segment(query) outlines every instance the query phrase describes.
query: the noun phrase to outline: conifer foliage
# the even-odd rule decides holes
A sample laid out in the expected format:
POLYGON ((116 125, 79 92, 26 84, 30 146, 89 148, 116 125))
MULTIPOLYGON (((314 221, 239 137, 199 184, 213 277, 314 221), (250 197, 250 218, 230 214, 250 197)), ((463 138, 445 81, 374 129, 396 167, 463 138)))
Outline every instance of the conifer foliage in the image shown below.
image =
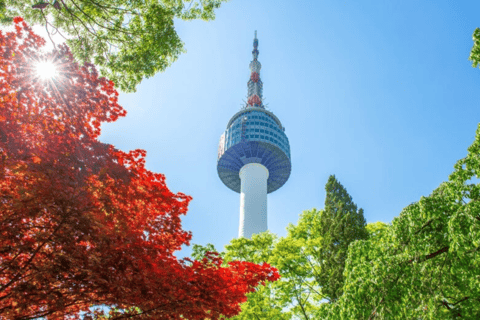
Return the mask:
POLYGON ((366 229, 366 222, 363 213, 363 209, 357 209, 356 205, 347 191, 337 179, 332 174, 329 178, 325 187, 326 191, 326 195, 324 211, 320 218, 320 228, 323 239, 323 248, 319 250, 316 259, 323 262, 322 271, 316 277, 319 285, 322 287, 322 292, 327 296, 330 301, 335 301, 341 296, 344 280, 343 273, 348 251, 348 247, 353 241, 366 239, 368 235, 366 229))
POLYGON ((114 121, 127 113, 119 104, 113 82, 99 77, 93 64, 78 66, 66 45, 51 53, 39 53, 45 41, 33 33, 21 18, 15 18, 15 32, 0 33, 0 319, 19 319, 80 317, 80 312, 85 311, 84 317, 100 316, 88 308, 97 305, 109 306, 111 318, 164 319, 217 319, 220 314, 230 316, 239 313, 239 303, 245 301, 245 295, 261 282, 277 280, 278 272, 268 265, 234 261, 222 266, 222 259, 211 252, 197 262, 189 259, 178 260, 172 253, 189 243, 192 234, 182 229, 180 217, 186 213, 191 197, 180 193, 174 194, 167 189, 164 175, 145 170, 145 150, 123 152, 97 140, 101 123, 114 121), (34 72, 36 62, 50 60, 58 68, 58 76, 42 81, 34 72))

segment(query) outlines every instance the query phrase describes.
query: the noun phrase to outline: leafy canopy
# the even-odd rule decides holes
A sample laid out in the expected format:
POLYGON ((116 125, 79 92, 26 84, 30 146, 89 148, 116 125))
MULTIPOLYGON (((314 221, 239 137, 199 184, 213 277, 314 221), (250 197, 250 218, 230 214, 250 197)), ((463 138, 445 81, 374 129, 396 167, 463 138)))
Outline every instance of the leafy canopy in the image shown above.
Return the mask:
POLYGON ((227 0, 36 0, 0 0, 0 18, 5 23, 11 23, 14 16, 22 16, 27 22, 44 26, 49 33, 59 35, 65 39, 74 56, 80 63, 91 62, 101 69, 101 74, 112 80, 118 88, 126 92, 134 91, 143 78, 148 78, 159 72, 164 71, 185 49, 174 28, 174 19, 190 20, 194 19, 211 20, 215 18, 214 10, 227 0))
POLYGON ((53 319, 84 316, 103 317, 89 308, 96 305, 109 306, 111 318, 166 319, 218 319, 220 315, 233 316, 240 311, 239 305, 258 284, 278 279, 277 270, 266 264, 232 261, 223 265, 220 257, 208 252, 196 261, 189 259, 178 260, 173 254, 191 240, 191 233, 182 229, 181 216, 185 214, 191 197, 180 193, 173 194, 166 186, 164 175, 145 169, 145 150, 124 152, 97 141, 102 123, 113 121, 127 114, 117 101, 118 94, 111 81, 100 77, 92 64, 77 65, 67 46, 60 46, 58 51, 42 54, 40 50, 46 41, 33 33, 21 18, 15 18, 15 32, 0 33, 0 319, 28 319, 45 317, 53 319), (58 76, 44 81, 34 74, 37 61, 50 61, 58 67, 58 76))
MULTIPOLYGON (((357 240, 366 239, 368 235, 365 226, 365 221, 362 209, 357 209, 346 189, 340 184, 334 176, 330 176, 326 185, 325 209, 320 211, 313 209, 302 213, 297 225, 289 225, 287 237, 279 238, 269 232, 253 235, 251 239, 241 238, 232 240, 221 255, 228 261, 237 260, 250 261, 256 263, 266 262, 278 268, 281 280, 257 287, 256 291, 248 294, 248 300, 241 305, 242 312, 231 319, 245 320, 252 319, 319 319, 318 314, 320 305, 326 301, 335 301, 341 296, 344 279, 343 272, 349 244, 357 240)), ((200 256, 205 252, 216 249, 209 243, 205 248, 194 244, 194 254, 200 256)))
POLYGON ((456 163, 454 172, 450 175, 448 181, 443 183, 427 197, 422 197, 419 201, 408 206, 392 221, 391 225, 377 224, 366 228, 372 235, 368 240, 352 243, 345 268, 345 278, 344 293, 337 303, 330 305, 323 304, 320 316, 323 319, 480 319, 480 182, 480 126, 479 124, 473 144, 469 147, 467 156, 456 163))
MULTIPOLYGON (((480 319, 480 129, 479 125, 473 142, 466 157, 458 161, 448 179, 429 195, 408 206, 389 224, 379 222, 366 225, 367 238, 351 242, 348 247, 343 276, 343 286, 337 300, 329 298, 338 286, 336 281, 322 285, 322 273, 336 280, 334 269, 329 271, 329 258, 338 256, 325 254, 326 259, 317 260, 319 250, 330 247, 324 244, 332 243, 330 231, 319 228, 327 209, 319 212, 314 210, 304 212, 296 226, 290 226, 287 237, 278 239, 272 234, 266 233, 254 236, 252 240, 238 239, 232 241, 223 254, 227 262, 230 258, 254 261, 266 261, 277 267, 282 277, 279 281, 267 284, 248 294, 248 300, 242 306, 242 312, 233 319, 324 319, 328 320, 347 319, 449 319, 480 319)), ((333 222, 331 230, 337 229, 333 222)))

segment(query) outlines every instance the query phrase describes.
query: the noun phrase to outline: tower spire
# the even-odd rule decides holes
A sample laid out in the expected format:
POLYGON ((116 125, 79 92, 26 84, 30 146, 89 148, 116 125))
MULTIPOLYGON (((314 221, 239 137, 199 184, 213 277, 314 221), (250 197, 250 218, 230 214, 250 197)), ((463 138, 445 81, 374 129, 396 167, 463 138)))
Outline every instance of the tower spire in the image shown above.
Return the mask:
POLYGON ((250 64, 251 75, 247 85, 248 85, 248 94, 247 107, 257 107, 264 108, 263 103, 263 84, 260 78, 260 73, 261 65, 258 59, 259 52, 258 49, 258 45, 257 32, 255 29, 255 35, 253 43, 253 52, 252 50, 253 59, 250 64))

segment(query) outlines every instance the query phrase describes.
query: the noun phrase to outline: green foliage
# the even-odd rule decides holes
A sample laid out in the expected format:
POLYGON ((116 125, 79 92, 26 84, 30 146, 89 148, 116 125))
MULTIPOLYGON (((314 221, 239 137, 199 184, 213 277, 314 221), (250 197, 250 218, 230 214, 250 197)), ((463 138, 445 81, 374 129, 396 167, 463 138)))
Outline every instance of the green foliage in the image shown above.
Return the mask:
POLYGON ((472 66, 476 68, 480 63, 480 28, 476 28, 474 32, 472 37, 474 42, 474 44, 471 50, 470 57, 469 55, 469 59, 472 63, 472 66))
POLYGON ((196 245, 198 244, 193 244, 192 249, 192 258, 195 260, 201 260, 206 256, 207 252, 218 252, 215 248, 213 244, 208 243, 206 246, 196 245))
MULTIPOLYGON (((335 177, 331 176, 327 184, 326 210, 319 210, 313 209, 302 213, 297 225, 289 225, 287 236, 280 238, 269 232, 253 235, 251 239, 241 238, 232 240, 225 248, 223 255, 226 263, 233 260, 250 261, 256 263, 266 262, 277 268, 281 275, 281 280, 257 287, 257 291, 247 294, 247 301, 241 305, 242 311, 238 316, 231 318, 236 320, 263 319, 318 319, 318 313, 325 302, 336 300, 330 293, 339 294, 343 281, 343 271, 348 244, 358 239, 363 239, 368 236, 365 227, 365 222, 362 209, 358 210, 351 198, 335 177), (336 286, 334 291, 326 286, 332 284, 336 286)), ((209 244, 205 247, 194 245, 193 257, 200 261, 207 251, 215 251, 213 245, 209 244)), ((375 230, 380 230, 382 226, 377 226, 375 230)))
POLYGON ((163 71, 185 51, 183 45, 174 28, 174 19, 192 20, 194 19, 211 20, 215 18, 214 10, 227 0, 67 0, 53 1, 27 0, 23 1, 13 0, 0 0, 0 22, 10 23, 13 17, 22 16, 28 23, 44 25, 51 34, 57 33, 65 38, 76 59, 82 63, 87 61, 95 64, 101 70, 101 74, 115 82, 116 87, 126 92, 134 91, 143 78, 148 78, 159 72, 163 71))
POLYGON ((327 185, 327 197, 324 211, 311 210, 303 212, 296 226, 290 224, 286 238, 277 238, 269 233, 256 235, 251 239, 235 239, 226 247, 225 256, 234 259, 250 260, 257 263, 266 261, 279 269, 282 278, 278 282, 268 284, 249 294, 247 302, 242 305, 242 313, 233 319, 437 319, 480 319, 480 124, 473 143, 469 148, 467 156, 456 163, 448 181, 443 183, 427 197, 422 197, 419 201, 408 206, 389 224, 378 222, 369 224, 362 230, 364 224, 363 211, 357 209, 342 186, 331 176, 327 185))
POLYGON ((351 197, 343 186, 336 180, 335 176, 330 176, 326 185, 326 196, 324 213, 321 217, 319 224, 321 228, 320 233, 324 239, 322 247, 315 253, 317 261, 322 261, 322 272, 315 278, 330 301, 336 301, 342 294, 342 289, 344 281, 343 273, 349 245, 354 241, 359 240, 366 239, 368 235, 365 229, 366 222, 363 213, 363 209, 358 209, 351 197))
MULTIPOLYGON (((265 319, 275 319, 284 320, 291 319, 290 312, 283 310, 287 305, 290 300, 289 293, 284 290, 286 279, 281 279, 274 282, 267 282, 265 285, 257 287, 255 292, 247 294, 247 301, 241 305, 242 312, 238 316, 231 318, 236 320, 265 319), (278 285, 279 281, 283 284, 278 285)), ((277 260, 273 251, 279 239, 273 234, 268 231, 260 234, 253 235, 251 239, 242 238, 234 239, 225 247, 225 251, 221 254, 224 258, 224 265, 231 261, 248 261, 252 262, 257 261, 272 264, 277 260)), ((194 245, 192 257, 197 260, 202 260, 206 252, 211 251, 216 251, 212 244, 207 244, 206 246, 194 245)))
POLYGON ((11 21, 12 20, 8 19, 5 18, 6 7, 5 0, 0 0, 0 24, 1 22, 6 23, 11 23, 11 21), (9 21, 7 20, 11 20, 9 21))
POLYGON ((390 226, 381 224, 367 226, 367 230, 372 236, 368 240, 355 242, 350 246, 345 272, 344 294, 336 304, 322 304, 319 316, 323 319, 480 319, 480 184, 471 180, 480 178, 480 125, 476 134, 474 143, 469 147, 467 156, 456 163, 454 172, 450 176, 448 181, 443 183, 428 197, 423 197, 417 202, 406 207, 390 226))
POLYGON ((427 197, 422 197, 419 201, 408 206, 389 224, 378 222, 369 224, 362 230, 364 223, 362 211, 357 209, 344 189, 333 177, 329 179, 325 209, 320 211, 312 210, 303 212, 296 226, 290 224, 286 238, 277 238, 269 233, 256 235, 251 239, 235 239, 226 247, 225 256, 234 259, 250 260, 256 263, 266 261, 279 269, 282 278, 278 282, 268 284, 249 294, 247 302, 242 305, 242 313, 233 319, 441 319, 480 319, 480 124, 473 143, 469 148, 467 156, 457 162, 448 181, 443 183, 427 197), (342 279, 336 262, 340 264, 345 261, 342 279), (350 243, 348 247, 341 239, 350 243), (341 281, 344 285, 338 290, 341 281))

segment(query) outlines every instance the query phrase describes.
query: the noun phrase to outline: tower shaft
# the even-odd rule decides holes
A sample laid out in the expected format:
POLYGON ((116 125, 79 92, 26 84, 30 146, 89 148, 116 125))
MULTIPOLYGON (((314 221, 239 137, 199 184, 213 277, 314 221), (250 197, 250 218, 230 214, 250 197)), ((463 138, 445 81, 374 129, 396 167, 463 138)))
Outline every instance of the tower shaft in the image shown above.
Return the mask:
POLYGON ((267 183, 269 172, 267 168, 261 164, 257 163, 250 163, 243 166, 240 171, 239 174, 241 182, 240 205, 239 237, 251 238, 252 235, 266 231, 268 229, 267 222, 267 183))

